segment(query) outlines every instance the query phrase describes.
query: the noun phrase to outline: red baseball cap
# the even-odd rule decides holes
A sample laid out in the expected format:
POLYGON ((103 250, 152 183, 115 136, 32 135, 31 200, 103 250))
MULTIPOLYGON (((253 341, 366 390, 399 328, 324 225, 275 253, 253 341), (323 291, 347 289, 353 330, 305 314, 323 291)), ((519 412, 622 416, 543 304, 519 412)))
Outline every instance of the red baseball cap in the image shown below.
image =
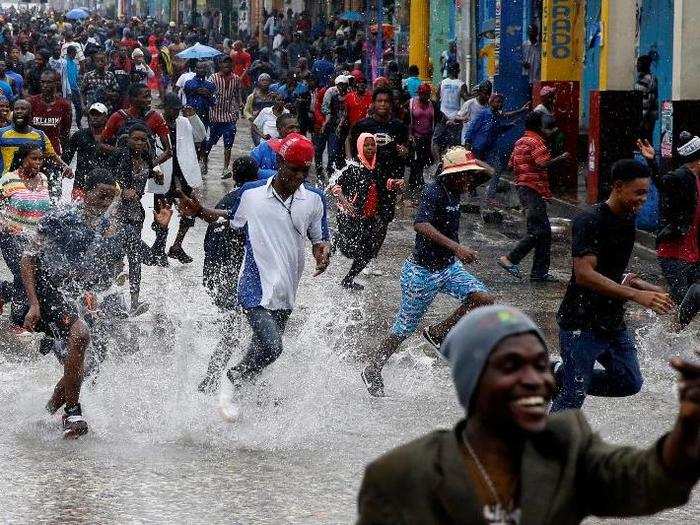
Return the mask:
POLYGON ((286 163, 298 167, 307 167, 311 165, 314 157, 315 149, 312 142, 307 138, 299 133, 293 132, 288 135, 283 139, 279 140, 269 141, 270 148, 281 156, 286 163))

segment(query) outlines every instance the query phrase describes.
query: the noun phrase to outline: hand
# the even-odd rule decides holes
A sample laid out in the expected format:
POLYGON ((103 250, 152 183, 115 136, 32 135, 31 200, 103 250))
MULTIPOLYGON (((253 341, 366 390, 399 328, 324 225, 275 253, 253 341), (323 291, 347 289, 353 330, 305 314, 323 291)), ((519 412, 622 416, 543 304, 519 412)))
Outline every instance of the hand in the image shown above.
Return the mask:
POLYGON ((633 301, 647 308, 651 309, 658 314, 665 314, 670 312, 675 306, 669 295, 670 294, 658 292, 637 290, 632 299, 633 301))
POLYGON ((331 192, 336 198, 340 198, 343 195, 341 186, 338 183, 331 188, 331 192))
POLYGON ((164 184, 164 174, 159 166, 155 166, 152 171, 153 175, 153 178, 156 183, 160 185, 164 184))
POLYGON ((31 304, 28 312, 25 317, 23 326, 25 330, 31 331, 35 330, 37 324, 41 317, 39 304, 31 304))
POLYGON ((460 245, 455 252, 455 256, 464 264, 470 264, 476 261, 478 256, 477 252, 464 246, 460 245))
POLYGON ((190 198, 185 195, 181 190, 178 202, 178 209, 181 214, 188 217, 196 217, 200 213, 202 209, 202 205, 195 199, 190 198))
POLYGON ((188 117, 188 118, 195 115, 195 113, 196 113, 194 108, 190 106, 184 106, 182 110, 182 112, 183 116, 188 117))
POLYGON ((643 157, 648 160, 654 160, 655 156, 655 151, 652 145, 645 139, 639 139, 635 142, 640 151, 643 157))
POLYGON ((167 227, 170 221, 173 214, 173 211, 171 205, 166 205, 162 207, 156 212, 154 212, 154 219, 156 223, 163 227, 167 227))
POLYGON ((69 166, 66 165, 64 168, 63 173, 63 177, 68 178, 70 178, 69 179, 74 177, 74 174, 72 170, 69 166))
POLYGON ((323 273, 327 268, 329 264, 330 260, 330 247, 326 242, 320 243, 313 246, 312 251, 314 257, 316 261, 316 269, 313 275, 315 277, 323 273))

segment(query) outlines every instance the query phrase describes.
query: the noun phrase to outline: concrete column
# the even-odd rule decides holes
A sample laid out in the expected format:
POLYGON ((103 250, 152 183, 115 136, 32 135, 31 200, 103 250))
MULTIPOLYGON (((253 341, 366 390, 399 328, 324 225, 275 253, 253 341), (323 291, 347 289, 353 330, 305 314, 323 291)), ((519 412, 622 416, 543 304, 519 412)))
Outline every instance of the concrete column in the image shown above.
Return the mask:
POLYGON ((673 101, 700 99, 700 57, 700 41, 697 37, 697 26, 700 21, 700 2, 693 0, 675 0, 674 6, 673 57, 672 86, 672 97, 673 101))
POLYGON ((635 76, 636 56, 635 52, 636 40, 636 16, 637 0, 603 0, 601 12, 603 44, 601 48, 599 90, 629 90, 633 87, 635 76))
POLYGON ((472 85, 472 79, 475 75, 475 63, 474 58, 475 54, 473 29, 474 25, 474 19, 473 12, 474 2, 471 0, 462 0, 461 9, 462 15, 460 31, 458 39, 460 43, 461 53, 460 60, 462 77, 468 86, 472 85))
POLYGON ((422 79, 428 79, 429 48, 430 26, 430 19, 429 0, 410 0, 409 45, 409 65, 416 64, 420 71, 420 75, 422 79))

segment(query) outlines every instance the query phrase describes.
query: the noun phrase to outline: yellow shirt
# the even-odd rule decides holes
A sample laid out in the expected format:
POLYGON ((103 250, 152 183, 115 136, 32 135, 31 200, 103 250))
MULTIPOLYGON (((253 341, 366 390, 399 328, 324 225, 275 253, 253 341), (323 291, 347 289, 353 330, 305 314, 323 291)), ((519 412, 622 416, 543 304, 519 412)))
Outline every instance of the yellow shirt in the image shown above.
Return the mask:
POLYGON ((28 131, 24 133, 17 132, 12 126, 0 129, 0 155, 2 162, 2 172, 3 174, 9 171, 15 153, 22 144, 32 144, 38 147, 47 155, 55 156, 55 152, 48 138, 44 132, 34 128, 30 127, 28 131))

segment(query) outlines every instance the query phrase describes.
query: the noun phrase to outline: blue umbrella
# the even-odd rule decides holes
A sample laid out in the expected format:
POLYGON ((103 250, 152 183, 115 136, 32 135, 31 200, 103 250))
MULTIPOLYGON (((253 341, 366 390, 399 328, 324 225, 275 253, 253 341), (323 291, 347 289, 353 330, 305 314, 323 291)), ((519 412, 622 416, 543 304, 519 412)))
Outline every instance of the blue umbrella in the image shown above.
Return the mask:
POLYGON ((176 54, 177 57, 185 59, 191 59, 210 58, 218 56, 222 54, 221 52, 211 47, 200 44, 198 41, 196 44, 188 48, 181 52, 176 54))
POLYGON ((65 18, 72 20, 77 20, 84 19, 90 17, 87 11, 81 8, 75 8, 66 13, 65 18))
POLYGON ((338 19, 354 22, 361 21, 365 19, 365 15, 359 12, 355 11, 346 11, 340 15, 338 19))

